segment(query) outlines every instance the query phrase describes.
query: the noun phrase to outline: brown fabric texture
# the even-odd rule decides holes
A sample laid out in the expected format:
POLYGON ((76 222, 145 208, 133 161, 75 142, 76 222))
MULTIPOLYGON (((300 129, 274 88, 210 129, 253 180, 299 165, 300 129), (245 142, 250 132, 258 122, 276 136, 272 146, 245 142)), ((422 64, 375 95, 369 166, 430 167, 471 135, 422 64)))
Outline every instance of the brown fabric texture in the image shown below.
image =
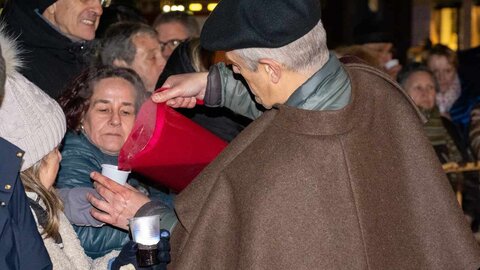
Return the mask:
POLYGON ((480 253, 436 156, 423 132, 422 121, 411 101, 397 85, 375 69, 359 64, 346 65, 352 84, 352 102, 342 109, 335 111, 307 111, 281 105, 267 112, 248 127, 176 198, 175 205, 179 221, 172 235, 172 262, 168 269, 477 269, 480 265, 480 253))

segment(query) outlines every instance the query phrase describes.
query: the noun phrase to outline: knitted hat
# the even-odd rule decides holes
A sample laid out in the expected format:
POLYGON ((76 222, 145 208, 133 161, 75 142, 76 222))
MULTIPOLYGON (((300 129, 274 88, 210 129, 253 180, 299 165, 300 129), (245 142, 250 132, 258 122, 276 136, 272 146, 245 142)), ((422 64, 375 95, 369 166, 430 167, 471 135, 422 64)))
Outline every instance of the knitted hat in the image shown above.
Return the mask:
POLYGON ((320 19, 321 11, 320 0, 221 0, 207 19, 202 29, 201 38, 201 44, 203 48, 213 51, 220 50, 230 50, 255 47, 262 48, 277 48, 288 44, 298 39, 306 34, 316 26, 320 19))
POLYGON ((66 131, 66 122, 64 113, 58 103, 52 99, 45 93, 35 85, 19 73, 15 71, 8 74, 5 86, 5 94, 3 102, 0 108, 0 136, 25 151, 24 159, 21 170, 24 171, 40 160, 58 146, 62 140, 66 131))

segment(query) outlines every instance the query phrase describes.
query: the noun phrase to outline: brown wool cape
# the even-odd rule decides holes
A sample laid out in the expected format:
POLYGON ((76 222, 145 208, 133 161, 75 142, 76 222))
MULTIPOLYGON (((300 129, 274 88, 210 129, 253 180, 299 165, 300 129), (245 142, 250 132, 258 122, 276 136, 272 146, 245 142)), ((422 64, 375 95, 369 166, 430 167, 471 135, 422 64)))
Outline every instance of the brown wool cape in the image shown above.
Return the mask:
POLYGON ((308 111, 281 105, 265 113, 240 134, 176 199, 175 204, 179 221, 172 234, 172 262, 168 269, 422 269, 478 269, 480 265, 480 253, 458 204, 433 150, 423 132, 422 121, 412 102, 395 83, 380 72, 360 64, 345 65, 352 83, 352 100, 345 108, 335 111, 308 111))

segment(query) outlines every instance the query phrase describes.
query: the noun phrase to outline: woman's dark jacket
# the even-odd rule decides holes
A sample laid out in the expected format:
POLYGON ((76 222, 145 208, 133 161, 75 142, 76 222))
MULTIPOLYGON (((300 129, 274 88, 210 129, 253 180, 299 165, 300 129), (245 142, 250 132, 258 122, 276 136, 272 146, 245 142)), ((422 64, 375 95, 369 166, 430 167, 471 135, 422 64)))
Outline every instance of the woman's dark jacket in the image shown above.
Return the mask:
POLYGON ((0 225, 0 269, 19 270, 41 269, 42 270, 52 269, 52 263, 39 233, 27 199, 23 185, 19 177, 19 172, 22 161, 23 152, 15 146, 4 139, 0 138, 0 225))

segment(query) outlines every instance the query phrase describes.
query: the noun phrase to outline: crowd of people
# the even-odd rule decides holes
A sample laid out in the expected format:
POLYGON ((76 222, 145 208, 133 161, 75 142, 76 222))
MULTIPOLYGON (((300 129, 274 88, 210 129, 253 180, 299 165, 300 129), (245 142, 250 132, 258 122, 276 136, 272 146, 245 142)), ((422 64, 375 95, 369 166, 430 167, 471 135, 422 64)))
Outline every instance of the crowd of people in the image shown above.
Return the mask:
POLYGON ((460 55, 440 43, 424 49, 423 62, 398 63, 391 34, 379 30, 377 22, 368 21, 355 28, 355 44, 328 49, 319 0, 277 0, 270 2, 251 0, 222 0, 202 26, 187 12, 160 13, 151 25, 134 9, 107 1, 85 0, 7 0, 0 17, 0 158, 0 269, 475 269, 480 268, 480 247, 474 238, 480 223, 480 181, 478 172, 445 173, 440 164, 473 162, 480 158, 480 95, 476 98, 471 77, 465 76, 460 55), (134 172, 123 186, 100 174, 102 164, 118 165, 118 155, 131 132, 140 108, 147 99, 168 105, 229 143, 223 152, 202 171, 186 189, 177 193, 134 172), (165 231, 157 245, 158 264, 139 268, 136 256, 138 248, 128 231, 130 218, 159 215, 161 231, 165 231), (453 191, 463 195, 459 202, 453 191))

